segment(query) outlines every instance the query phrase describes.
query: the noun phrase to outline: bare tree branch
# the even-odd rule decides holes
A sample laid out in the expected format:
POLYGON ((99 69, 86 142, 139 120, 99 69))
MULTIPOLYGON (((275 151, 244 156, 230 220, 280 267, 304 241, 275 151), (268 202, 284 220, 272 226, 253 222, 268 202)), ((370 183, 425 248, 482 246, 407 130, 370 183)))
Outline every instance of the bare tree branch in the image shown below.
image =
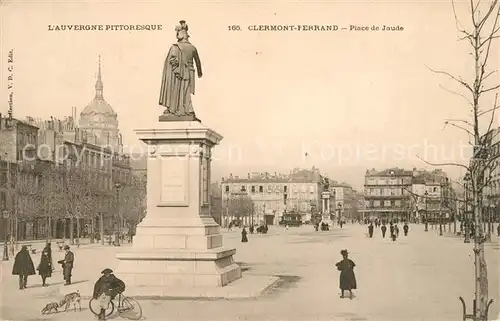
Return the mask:
POLYGON ((418 155, 417 154, 417 158, 418 158, 425 163, 432 166, 455 166, 464 168, 468 171, 469 171, 469 167, 465 165, 457 163, 432 163, 428 161, 425 160, 418 155))
POLYGON ((463 94, 452 90, 445 87, 440 84, 439 87, 451 93, 461 97, 466 100, 467 103, 472 107, 473 107, 473 103, 463 94))
POLYGON ((430 71, 434 73, 439 74, 445 75, 451 79, 457 82, 466 88, 471 92, 474 92, 472 87, 470 85, 460 78, 454 76, 448 72, 437 70, 435 70, 427 66, 426 66, 430 71))

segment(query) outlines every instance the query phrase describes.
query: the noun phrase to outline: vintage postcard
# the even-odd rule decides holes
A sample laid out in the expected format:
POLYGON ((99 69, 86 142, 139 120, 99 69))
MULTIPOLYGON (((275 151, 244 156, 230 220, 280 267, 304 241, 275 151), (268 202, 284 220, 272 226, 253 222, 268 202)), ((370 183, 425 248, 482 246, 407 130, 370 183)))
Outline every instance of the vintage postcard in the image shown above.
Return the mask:
POLYGON ((0 320, 336 320, 343 321, 500 320, 500 223, 500 0, 388 1, 293 1, 271 0, 237 1, 55 1, 1 0, 0 5, 0 245, 0 320))

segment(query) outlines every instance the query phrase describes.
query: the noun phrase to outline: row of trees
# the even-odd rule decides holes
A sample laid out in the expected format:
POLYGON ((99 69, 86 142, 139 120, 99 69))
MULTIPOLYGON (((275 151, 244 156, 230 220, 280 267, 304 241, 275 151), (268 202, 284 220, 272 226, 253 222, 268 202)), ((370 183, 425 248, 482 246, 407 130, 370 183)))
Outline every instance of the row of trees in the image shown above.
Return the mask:
POLYGON ((22 167, 17 171, 15 187, 17 198, 15 203, 16 213, 26 221, 35 221, 46 220, 46 238, 51 239, 54 228, 51 224, 59 219, 63 220, 64 231, 63 235, 67 234, 65 229, 69 229, 70 241, 74 243, 74 237, 80 238, 81 222, 88 222, 90 229, 90 233, 93 237, 99 229, 102 237, 104 226, 96 227, 96 222, 101 218, 101 213, 108 218, 110 214, 115 218, 121 217, 132 225, 137 224, 142 218, 145 212, 146 200, 146 182, 145 177, 132 176, 128 182, 120 185, 118 191, 114 185, 110 185, 110 177, 98 170, 79 167, 54 166, 50 164, 39 164, 36 169, 22 167), (69 226, 65 223, 69 218, 69 226), (72 233, 76 229, 76 236, 72 233))

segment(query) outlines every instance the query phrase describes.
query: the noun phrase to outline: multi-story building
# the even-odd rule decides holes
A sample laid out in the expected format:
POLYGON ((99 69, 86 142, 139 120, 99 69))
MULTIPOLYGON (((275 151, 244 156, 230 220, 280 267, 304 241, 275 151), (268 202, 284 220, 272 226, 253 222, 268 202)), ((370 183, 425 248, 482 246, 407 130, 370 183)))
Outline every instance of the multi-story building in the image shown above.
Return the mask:
POLYGON ((410 217, 420 221, 437 222, 442 221, 446 221, 454 215, 456 210, 456 198, 450 181, 445 172, 440 169, 436 169, 431 171, 413 168, 412 191, 410 195, 411 213, 410 217))
POLYGON ((1 161, 0 170, 0 197, 1 209, 3 216, 1 229, 4 237, 6 233, 11 235, 21 233, 25 228, 25 217, 35 217, 37 214, 36 189, 39 169, 36 156, 38 148, 37 127, 23 121, 13 118, 11 112, 7 118, 0 115, 0 157, 1 161))
POLYGON ((17 239, 34 238, 49 231, 53 237, 64 237, 94 233, 98 225, 101 230, 113 230, 118 216, 131 217, 135 223, 143 217, 143 212, 133 199, 145 197, 145 180, 132 180, 132 170, 129 156, 122 154, 123 148, 122 138, 119 132, 117 115, 104 99, 100 64, 99 64, 95 97, 84 109, 80 115, 80 127, 76 125, 76 107, 72 111, 72 116, 59 120, 52 117, 49 121, 27 117, 27 121, 21 121, 11 118, 2 118, 0 134, 0 156, 5 166, 0 165, 0 170, 4 168, 15 169, 9 177, 18 194, 12 202, 12 192, 4 186, 0 198, 7 200, 1 205, 14 213, 17 239), (31 175, 35 183, 30 185, 30 179, 22 179, 27 175, 31 175), (55 206, 58 194, 62 205, 55 206), (69 197, 73 188, 76 198, 69 197), (123 202, 129 204, 120 207, 116 204, 123 202), (28 186, 31 193, 38 196, 28 195, 28 186), (128 213, 137 210, 142 213, 128 213), (38 189, 35 193, 32 189, 38 189))
POLYGON ((230 221, 235 219, 235 213, 229 213, 229 209, 231 202, 236 202, 245 203, 244 199, 248 199, 253 205, 249 215, 245 215, 249 223, 253 220, 254 224, 259 224, 266 223, 270 225, 279 223, 285 211, 289 212, 293 211, 302 214, 302 220, 307 221, 311 219, 311 213, 315 210, 321 211, 322 201, 322 193, 324 189, 324 181, 318 169, 314 167, 310 170, 302 170, 296 169, 290 172, 290 174, 250 173, 245 177, 233 176, 232 174, 227 178, 223 178, 221 184, 223 205, 228 210, 223 221, 230 221))
POLYGON ((348 184, 344 182, 339 183, 333 180, 330 184, 330 188, 335 198, 334 207, 336 217, 345 219, 350 220, 354 219, 357 213, 359 207, 358 202, 356 191, 348 184))
POLYGON ((380 171, 373 169, 367 170, 365 176, 364 195, 365 201, 364 216, 370 218, 378 218, 386 220, 390 220, 396 218, 403 219, 407 217, 410 204, 410 196, 412 189, 412 184, 413 172, 398 168, 393 168, 380 171))

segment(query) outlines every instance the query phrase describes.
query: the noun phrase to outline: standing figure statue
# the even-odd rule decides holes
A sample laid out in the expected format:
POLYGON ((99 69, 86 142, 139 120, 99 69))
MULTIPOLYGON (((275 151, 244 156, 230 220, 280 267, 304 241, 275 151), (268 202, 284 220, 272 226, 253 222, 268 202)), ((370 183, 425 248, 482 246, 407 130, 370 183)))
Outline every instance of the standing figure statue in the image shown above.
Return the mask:
POLYGON ((160 121, 171 120, 198 120, 195 115, 192 103, 191 96, 195 94, 195 68, 193 62, 196 64, 197 77, 202 78, 202 73, 201 62, 196 47, 189 42, 188 26, 184 20, 180 20, 180 25, 175 28, 177 40, 178 42, 172 45, 165 60, 160 91, 159 104, 166 108, 162 116, 160 116, 160 121))

